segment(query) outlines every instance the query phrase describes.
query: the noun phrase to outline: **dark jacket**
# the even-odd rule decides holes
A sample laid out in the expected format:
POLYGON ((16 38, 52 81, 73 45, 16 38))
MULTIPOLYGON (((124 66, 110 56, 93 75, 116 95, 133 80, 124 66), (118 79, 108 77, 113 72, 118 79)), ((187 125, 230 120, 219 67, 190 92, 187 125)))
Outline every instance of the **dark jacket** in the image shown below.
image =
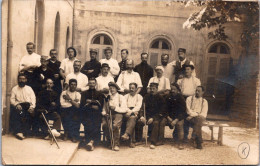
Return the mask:
POLYGON ((36 100, 36 110, 40 111, 40 110, 44 109, 48 111, 49 112, 54 112, 58 111, 59 105, 59 100, 58 100, 59 98, 58 93, 53 90, 47 90, 45 89, 39 92, 37 97, 36 100), (55 102, 55 106, 50 105, 52 104, 50 103, 55 102))
POLYGON ((61 80, 63 79, 59 73, 60 73, 60 66, 61 62, 57 60, 56 59, 55 63, 51 62, 50 58, 48 61, 49 63, 48 62, 48 67, 52 70, 52 74, 54 83, 53 91, 54 90, 60 95, 62 91, 61 80), (54 78, 54 74, 59 74, 59 76, 56 80, 56 78, 54 78))
POLYGON ((178 59, 178 61, 176 61, 176 66, 174 68, 175 82, 177 82, 177 79, 178 81, 180 75, 185 75, 185 65, 190 65, 190 60, 186 59, 186 60, 182 67, 181 68, 181 63, 178 59))
MULTIPOLYGON (((154 118, 152 119, 157 120, 163 118, 167 116, 167 110, 166 112, 165 102, 163 98, 163 97, 158 94, 152 95, 153 94, 149 94, 145 95, 143 102, 145 105, 146 117, 147 121, 149 118, 154 118)), ((143 110, 144 106, 142 106, 142 109, 140 113, 140 116, 144 116, 144 112, 143 110)))
POLYGON ((43 71, 41 66, 37 68, 34 71, 34 78, 33 83, 34 81, 35 85, 37 88, 35 94, 36 92, 36 96, 41 90, 45 89, 46 81, 49 78, 53 79, 53 75, 52 73, 53 71, 51 69, 47 67, 47 70, 43 71), (43 80, 39 79, 41 78, 41 73, 44 77, 44 79, 43 80))
POLYGON ((96 60, 93 60, 87 61, 81 69, 81 72, 87 76, 89 78, 93 78, 91 77, 97 78, 99 75, 101 67, 101 63, 99 62, 95 59, 96 60), (87 70, 95 70, 91 73, 87 73, 86 69, 87 70))
POLYGON ((150 78, 154 77, 153 76, 153 69, 149 64, 145 63, 144 64, 143 62, 135 66, 134 71, 138 73, 139 73, 142 83, 143 87, 141 90, 140 94, 144 97, 147 93, 147 88, 150 78))
POLYGON ((179 120, 181 120, 185 118, 186 116, 187 118, 186 107, 186 103, 184 97, 180 94, 175 95, 175 96, 170 93, 170 94, 166 96, 167 113, 168 117, 169 115, 173 120, 177 118, 179 120))
POLYGON ((81 93, 81 97, 80 106, 83 111, 89 109, 91 109, 91 106, 94 105, 98 105, 99 107, 100 114, 101 113, 103 106, 104 102, 104 98, 102 93, 98 91, 90 89, 88 90, 87 90, 81 93), (89 99, 93 101, 92 103, 87 106, 85 105, 87 104, 86 100, 89 99), (97 100, 98 102, 95 101, 97 100))
POLYGON ((120 68, 120 72, 119 73, 115 78, 115 83, 117 81, 119 76, 121 73, 121 72, 126 70, 126 60, 123 61, 122 59, 122 61, 118 63, 118 64, 120 68))

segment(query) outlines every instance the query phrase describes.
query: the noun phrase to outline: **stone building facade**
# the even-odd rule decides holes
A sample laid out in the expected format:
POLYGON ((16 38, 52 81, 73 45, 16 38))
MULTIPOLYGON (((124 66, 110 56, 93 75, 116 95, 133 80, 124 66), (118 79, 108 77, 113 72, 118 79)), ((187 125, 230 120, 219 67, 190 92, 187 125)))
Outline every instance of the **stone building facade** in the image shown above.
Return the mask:
MULTIPOLYGON (((226 25, 225 31, 228 36, 227 41, 208 40, 208 32, 213 29, 204 29, 197 31, 191 29, 183 28, 183 24, 193 12, 198 11, 198 7, 190 6, 186 7, 181 3, 170 1, 118 1, 112 0, 106 1, 64 0, 60 1, 34 0, 24 2, 13 0, 14 8, 19 10, 13 10, 13 21, 19 22, 12 27, 15 34, 13 38, 14 42, 12 65, 12 86, 16 84, 16 79, 17 65, 22 56, 26 52, 25 45, 28 41, 35 41, 35 32, 41 32, 41 28, 35 29, 35 6, 37 2, 44 3, 45 8, 44 15, 44 21, 42 35, 38 34, 36 40, 42 39, 37 44, 37 48, 39 53, 47 55, 50 48, 57 46, 57 42, 59 42, 59 59, 65 58, 65 48, 72 44, 76 49, 78 53, 77 58, 84 62, 89 60, 89 48, 95 48, 99 51, 98 59, 104 57, 104 49, 109 46, 113 48, 113 57, 119 61, 121 60, 120 53, 121 49, 128 49, 130 58, 134 60, 136 64, 140 63, 140 54, 143 52, 149 52, 149 63, 153 66, 160 64, 160 58, 163 53, 170 54, 170 61, 177 60, 177 48, 186 48, 187 52, 187 58, 193 61, 195 64, 197 76, 201 81, 207 90, 206 97, 209 102, 209 113, 225 116, 235 121, 242 121, 240 116, 237 112, 236 106, 240 104, 235 102, 231 105, 227 107, 226 101, 233 101, 240 95, 237 90, 241 87, 235 88, 233 95, 228 95, 228 86, 224 80, 228 78, 232 67, 237 65, 241 56, 243 56, 240 40, 240 35, 243 29, 243 22, 232 22, 226 25), (60 34, 59 40, 55 39, 55 19, 57 15, 59 11, 60 23, 60 34), (232 98, 227 100, 227 96, 232 98)), ((250 119, 256 124, 257 111, 256 104, 258 102, 255 85, 251 93, 247 94, 255 99, 250 104, 245 104, 245 108, 240 110, 249 116, 246 112, 250 110, 250 119), (246 110, 253 104, 255 109, 246 110)), ((6 38, 3 38, 2 55, 6 55, 6 38)), ((3 1, 3 18, 8 19, 5 14, 7 1, 3 1)), ((5 66, 6 60, 6 56, 2 56, 2 65, 5 66)), ((5 71, 3 67, 3 85, 5 85, 5 71)), ((2 34, 6 34, 7 27, 3 27, 2 34)), ((255 80, 251 80, 250 84, 257 85, 255 80)), ((242 123, 247 123, 244 119, 242 123)), ((3 92, 3 98, 6 96, 3 92)))

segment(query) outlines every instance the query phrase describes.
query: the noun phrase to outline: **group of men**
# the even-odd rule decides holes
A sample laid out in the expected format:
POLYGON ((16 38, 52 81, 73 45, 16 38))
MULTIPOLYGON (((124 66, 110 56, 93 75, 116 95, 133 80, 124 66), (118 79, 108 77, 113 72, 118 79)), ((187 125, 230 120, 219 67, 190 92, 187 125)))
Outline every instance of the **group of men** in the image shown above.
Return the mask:
POLYGON ((88 61, 82 66, 81 61, 76 58, 77 54, 76 49, 70 46, 67 50, 68 57, 60 62, 57 58, 57 50, 51 49, 49 54, 50 58, 36 54, 34 43, 29 42, 26 46, 28 54, 23 56, 19 64, 18 83, 12 90, 11 95, 11 128, 18 139, 23 139, 32 133, 34 134, 42 131, 44 139, 48 139, 50 134, 43 118, 54 121, 51 132, 55 136, 60 137, 61 123, 64 130, 63 140, 69 139, 73 142, 77 142, 80 137, 80 125, 83 124, 84 128, 84 142, 87 150, 91 151, 101 141, 101 127, 103 131, 109 147, 118 152, 119 150, 120 141, 129 141, 132 148, 141 144, 143 137, 143 127, 148 126, 147 134, 151 143, 150 148, 152 149, 164 143, 164 134, 165 126, 167 125, 174 130, 173 137, 178 143, 178 148, 183 150, 183 144, 187 141, 190 127, 194 128, 191 138, 195 143, 198 149, 202 149, 202 137, 201 132, 202 122, 206 119, 208 108, 208 102, 203 98, 204 88, 196 76, 194 63, 186 58, 186 49, 182 48, 178 49, 178 60, 169 63, 169 55, 164 53, 161 57, 161 65, 156 66, 154 69, 147 63, 149 57, 148 53, 141 53, 141 63, 135 66, 133 60, 128 58, 128 49, 121 49, 121 55, 122 61, 118 63, 112 56, 113 52, 112 48, 107 47, 104 52, 106 59, 97 60, 97 50, 93 49, 90 50, 90 61, 88 61))

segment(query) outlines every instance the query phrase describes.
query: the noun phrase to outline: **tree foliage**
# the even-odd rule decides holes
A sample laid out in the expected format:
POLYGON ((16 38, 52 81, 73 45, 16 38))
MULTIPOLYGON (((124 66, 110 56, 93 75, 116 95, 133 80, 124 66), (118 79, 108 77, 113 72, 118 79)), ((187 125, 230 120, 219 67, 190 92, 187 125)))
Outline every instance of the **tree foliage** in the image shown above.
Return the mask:
POLYGON ((200 1, 202 0, 192 0, 186 1, 182 0, 178 2, 185 3, 185 6, 194 5, 200 7, 199 11, 192 14, 184 24, 184 27, 191 27, 196 30, 200 30, 203 28, 208 28, 217 27, 214 31, 208 33, 208 37, 211 39, 225 40, 229 37, 225 33, 225 24, 229 22, 241 22, 244 24, 243 31, 241 35, 241 39, 242 45, 249 42, 254 38, 258 38, 259 34, 259 6, 258 2, 236 2, 232 1, 214 0, 200 1))

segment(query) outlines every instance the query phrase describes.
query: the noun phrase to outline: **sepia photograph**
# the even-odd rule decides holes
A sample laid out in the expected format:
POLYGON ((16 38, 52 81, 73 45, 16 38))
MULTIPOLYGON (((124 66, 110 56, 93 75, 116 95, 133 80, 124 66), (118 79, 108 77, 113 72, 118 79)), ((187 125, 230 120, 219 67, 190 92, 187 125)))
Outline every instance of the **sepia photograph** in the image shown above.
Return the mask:
POLYGON ((260 93, 259 20, 259 9, 260 1, 255 0, 84 0, 1 0, 1 81, 2 85, 1 124, 1 165, 8 165, 259 165, 259 97, 260 93))

